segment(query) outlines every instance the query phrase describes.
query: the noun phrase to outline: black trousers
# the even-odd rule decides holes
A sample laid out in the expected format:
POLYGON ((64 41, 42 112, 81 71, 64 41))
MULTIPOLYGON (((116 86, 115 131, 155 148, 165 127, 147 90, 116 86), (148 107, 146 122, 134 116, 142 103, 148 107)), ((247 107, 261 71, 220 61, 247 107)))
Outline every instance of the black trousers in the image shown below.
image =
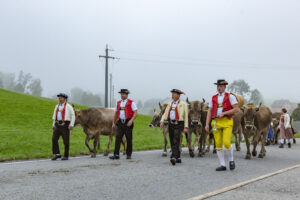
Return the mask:
POLYGON ((182 121, 178 121, 178 124, 171 124, 173 123, 169 122, 169 136, 171 145, 172 153, 171 158, 180 158, 180 146, 181 134, 184 128, 184 122, 182 121))
POLYGON ((132 136, 133 124, 129 127, 128 128, 127 124, 130 119, 126 119, 124 124, 123 122, 122 124, 121 120, 118 120, 117 124, 117 133, 115 142, 115 146, 114 155, 119 155, 120 147, 124 133, 126 138, 127 144, 126 152, 127 156, 131 156, 132 152, 132 136))
POLYGON ((62 136, 65 149, 64 154, 65 157, 68 157, 69 155, 69 148, 70 144, 69 143, 70 137, 70 132, 68 128, 70 123, 71 122, 65 122, 64 126, 63 124, 62 126, 57 123, 55 123, 55 130, 53 131, 52 142, 52 150, 53 154, 60 154, 59 144, 58 141, 60 137, 61 136, 62 136))

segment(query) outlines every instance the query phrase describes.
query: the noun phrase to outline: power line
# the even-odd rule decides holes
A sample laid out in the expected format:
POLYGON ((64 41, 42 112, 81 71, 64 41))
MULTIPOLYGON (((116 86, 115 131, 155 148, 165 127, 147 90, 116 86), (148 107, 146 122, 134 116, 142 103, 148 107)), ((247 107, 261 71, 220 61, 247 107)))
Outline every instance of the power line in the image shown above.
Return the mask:
POLYGON ((209 66, 214 65, 214 67, 218 67, 221 68, 226 67, 237 68, 242 69, 240 68, 259 69, 267 69, 284 70, 288 69, 295 70, 299 70, 300 68, 300 66, 277 65, 265 64, 249 64, 229 63, 223 63, 203 62, 197 62, 179 61, 159 60, 146 59, 126 58, 122 58, 122 60, 133 61, 138 62, 155 63, 164 64, 181 65, 190 66, 205 67, 209 66))

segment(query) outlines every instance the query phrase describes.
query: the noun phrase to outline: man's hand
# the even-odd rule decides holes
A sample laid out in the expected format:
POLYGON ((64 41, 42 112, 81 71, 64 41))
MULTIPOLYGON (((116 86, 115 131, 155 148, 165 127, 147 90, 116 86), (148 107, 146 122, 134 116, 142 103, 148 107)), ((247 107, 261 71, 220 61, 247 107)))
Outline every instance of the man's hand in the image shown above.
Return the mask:
POLYGON ((188 133, 188 128, 184 128, 183 132, 186 133, 188 133))
POLYGON ((73 130, 73 126, 70 126, 68 127, 70 131, 73 130))
POLYGON ((130 127, 133 123, 133 121, 131 119, 129 122, 128 120, 127 126, 130 127))
POLYGON ((54 132, 56 129, 56 127, 54 126, 52 128, 54 132))
POLYGON ((112 129, 115 129, 116 127, 116 125, 113 121, 112 125, 112 129))
POLYGON ((205 129, 208 134, 210 130, 209 129, 209 124, 206 124, 205 129))
POLYGON ((164 123, 162 121, 160 124, 160 128, 163 128, 164 127, 164 123))
POLYGON ((221 113, 216 117, 220 118, 223 118, 225 115, 223 112, 221 113))

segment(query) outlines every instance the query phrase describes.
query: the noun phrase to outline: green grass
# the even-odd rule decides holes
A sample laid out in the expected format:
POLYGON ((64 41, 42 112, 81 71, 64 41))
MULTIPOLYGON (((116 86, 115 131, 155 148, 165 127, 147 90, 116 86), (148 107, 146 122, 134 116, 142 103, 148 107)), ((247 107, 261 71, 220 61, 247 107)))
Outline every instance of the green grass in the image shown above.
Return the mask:
MULTIPOLYGON (((51 146, 52 128, 52 116, 54 108, 57 103, 55 100, 27 95, 1 89, 0 90, 0 161, 39 158, 48 158, 52 156, 51 146)), ((149 128, 148 125, 151 120, 150 116, 139 115, 135 122, 135 125, 133 135, 133 149, 135 150, 158 149, 163 147, 163 139, 162 132, 158 129, 149 128)), ((84 143, 85 134, 80 126, 75 128, 71 133, 70 142, 70 155, 73 156, 83 154, 89 154, 84 143)), ((105 150, 107 143, 107 136, 101 136, 101 146, 99 152, 103 152, 105 150)), ((62 139, 60 139, 60 147, 63 152, 62 139)), ((87 108, 84 106, 76 105, 77 108, 87 108)), ((111 151, 115 148, 112 144, 111 151)))

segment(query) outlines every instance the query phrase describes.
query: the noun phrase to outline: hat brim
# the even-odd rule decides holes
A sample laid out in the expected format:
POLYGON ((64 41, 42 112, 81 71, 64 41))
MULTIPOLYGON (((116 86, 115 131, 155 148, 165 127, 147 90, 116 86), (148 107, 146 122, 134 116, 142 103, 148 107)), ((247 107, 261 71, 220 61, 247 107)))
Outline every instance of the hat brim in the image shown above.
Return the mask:
POLYGON ((129 94, 131 92, 117 92, 121 94, 123 93, 124 94, 129 94))
POLYGON ((57 95, 57 97, 63 97, 67 99, 67 97, 63 95, 57 95))
POLYGON ((228 85, 228 83, 222 83, 224 84, 217 83, 213 83, 216 85, 228 85))

